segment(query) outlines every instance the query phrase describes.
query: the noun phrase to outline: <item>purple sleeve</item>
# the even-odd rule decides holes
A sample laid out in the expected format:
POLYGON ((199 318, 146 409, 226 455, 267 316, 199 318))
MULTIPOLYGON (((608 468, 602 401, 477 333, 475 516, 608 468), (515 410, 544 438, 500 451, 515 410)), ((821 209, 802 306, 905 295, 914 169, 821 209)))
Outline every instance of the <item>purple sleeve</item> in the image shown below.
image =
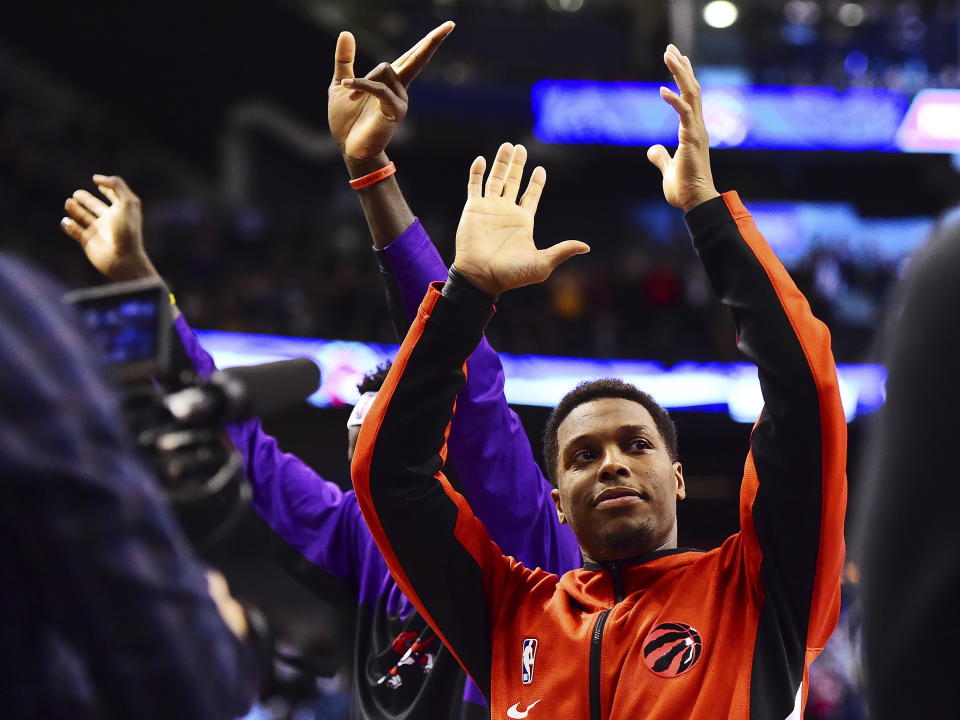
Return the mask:
MULTIPOLYGON (((226 426, 228 434, 243 458, 244 468, 252 486, 254 507, 276 533, 321 569, 346 583, 363 597, 367 586, 376 587, 387 570, 360 513, 353 491, 344 492, 335 484, 325 480, 296 456, 280 451, 275 438, 266 434, 257 419, 226 426)), ((215 363, 181 315, 174 324, 184 348, 197 370, 204 378, 216 370, 215 363)))
MULTIPOLYGON (((472 508, 488 529, 491 537, 505 554, 512 555, 529 567, 537 567, 559 574, 582 566, 582 559, 575 537, 568 527, 559 524, 549 484, 533 456, 529 441, 517 415, 511 410, 505 398, 503 369, 497 353, 484 338, 467 362, 467 383, 459 395, 449 441, 450 455, 472 508)), ((384 249, 380 259, 386 258, 386 271, 392 275, 408 319, 412 320, 431 282, 446 280, 447 270, 438 252, 420 222, 416 220, 406 231, 384 249)))

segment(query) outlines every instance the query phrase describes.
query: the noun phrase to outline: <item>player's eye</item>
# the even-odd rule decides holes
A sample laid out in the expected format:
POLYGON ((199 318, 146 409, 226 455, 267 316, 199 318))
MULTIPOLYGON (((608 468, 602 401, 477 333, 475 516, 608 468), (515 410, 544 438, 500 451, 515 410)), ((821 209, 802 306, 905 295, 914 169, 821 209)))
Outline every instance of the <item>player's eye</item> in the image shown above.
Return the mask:
POLYGON ((580 450, 579 450, 574 454, 573 459, 574 463, 585 463, 596 458, 596 453, 590 449, 585 448, 580 450))
POLYGON ((640 452, 652 448, 652 444, 644 438, 636 438, 629 443, 628 448, 631 451, 636 452, 640 452))

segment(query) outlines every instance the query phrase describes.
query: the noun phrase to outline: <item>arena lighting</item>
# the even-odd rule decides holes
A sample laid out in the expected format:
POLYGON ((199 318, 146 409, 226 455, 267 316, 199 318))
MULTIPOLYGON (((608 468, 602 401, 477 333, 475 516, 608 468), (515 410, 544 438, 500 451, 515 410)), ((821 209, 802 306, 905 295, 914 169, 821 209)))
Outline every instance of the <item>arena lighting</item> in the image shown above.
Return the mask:
POLYGON ((804 25, 815 25, 820 18, 821 14, 819 6, 814 0, 789 0, 784 7, 784 15, 789 23, 804 25))
POLYGON ((583 8, 584 4, 584 0, 547 0, 547 4, 550 9, 556 12, 577 12, 583 8))
POLYGON ((944 89, 927 89, 917 94, 897 134, 897 142, 905 152, 945 152, 956 153, 960 152, 960 91, 944 89))
MULTIPOLYGON (((960 150, 960 90, 923 90, 911 104, 911 97, 903 92, 879 88, 852 88, 845 90, 815 86, 705 86, 703 93, 704 114, 713 147, 751 149, 956 153, 960 150)), ((542 142, 576 144, 651 145, 659 143, 677 145, 677 114, 659 97, 659 83, 603 82, 572 80, 540 80, 531 89, 535 136, 542 142)))
MULTIPOLYGON (((661 404, 672 410, 727 412, 737 422, 754 422, 762 406, 756 367, 745 363, 690 363, 667 367, 657 362, 501 354, 505 376, 505 395, 512 404, 554 407, 564 394, 586 378, 621 377, 651 393, 661 404)), ((352 405, 358 398, 356 385, 364 375, 395 355, 398 346, 343 341, 209 331, 197 331, 201 341, 220 367, 254 364, 295 357, 311 357, 320 365, 323 384, 309 402, 319 407, 352 405)), ((842 398, 848 421, 860 414, 874 411, 883 403, 885 370, 879 365, 840 365, 838 371, 842 398)))
POLYGON ((724 29, 730 27, 737 21, 739 13, 737 6, 728 0, 714 0, 706 4, 703 10, 703 18, 708 26, 718 29, 724 29))
POLYGON ((865 18, 865 10, 861 4, 854 2, 842 4, 838 11, 838 18, 843 25, 850 27, 855 27, 861 25, 865 18))

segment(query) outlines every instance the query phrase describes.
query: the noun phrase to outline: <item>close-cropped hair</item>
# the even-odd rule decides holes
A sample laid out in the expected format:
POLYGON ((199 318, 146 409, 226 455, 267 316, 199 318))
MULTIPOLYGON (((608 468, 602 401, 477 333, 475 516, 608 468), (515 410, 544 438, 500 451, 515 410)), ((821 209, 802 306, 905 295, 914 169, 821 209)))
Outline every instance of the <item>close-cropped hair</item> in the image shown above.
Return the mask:
POLYGON ((375 371, 365 375, 357 387, 360 394, 368 392, 379 392, 383 384, 392 365, 392 361, 388 360, 377 367, 375 371))
POLYGON ((554 487, 558 487, 559 461, 558 430, 563 421, 576 407, 594 400, 606 398, 620 398, 638 403, 649 412, 665 444, 671 462, 676 462, 678 458, 678 443, 676 427, 667 410, 662 407, 647 393, 615 377, 582 382, 564 396, 548 418, 543 437, 544 460, 548 478, 554 487))

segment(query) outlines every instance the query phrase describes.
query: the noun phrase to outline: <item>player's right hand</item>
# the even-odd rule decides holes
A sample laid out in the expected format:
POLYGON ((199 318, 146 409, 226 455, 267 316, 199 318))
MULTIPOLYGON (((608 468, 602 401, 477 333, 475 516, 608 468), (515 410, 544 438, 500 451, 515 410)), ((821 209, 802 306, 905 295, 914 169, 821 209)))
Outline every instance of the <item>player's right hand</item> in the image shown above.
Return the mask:
POLYGON ((382 63, 363 78, 355 78, 353 65, 356 53, 356 42, 351 32, 343 31, 337 39, 333 79, 328 89, 328 118, 331 134, 345 156, 360 159, 374 158, 385 150, 408 109, 407 89, 455 26, 452 21, 447 21, 433 30, 392 63, 382 63))
POLYGON ((78 242, 94 267, 112 281, 121 281, 156 276, 157 272, 148 258, 143 243, 141 202, 121 177, 96 174, 92 179, 109 204, 84 189, 77 189, 65 203, 66 216, 61 219, 61 227, 65 233, 78 242))

